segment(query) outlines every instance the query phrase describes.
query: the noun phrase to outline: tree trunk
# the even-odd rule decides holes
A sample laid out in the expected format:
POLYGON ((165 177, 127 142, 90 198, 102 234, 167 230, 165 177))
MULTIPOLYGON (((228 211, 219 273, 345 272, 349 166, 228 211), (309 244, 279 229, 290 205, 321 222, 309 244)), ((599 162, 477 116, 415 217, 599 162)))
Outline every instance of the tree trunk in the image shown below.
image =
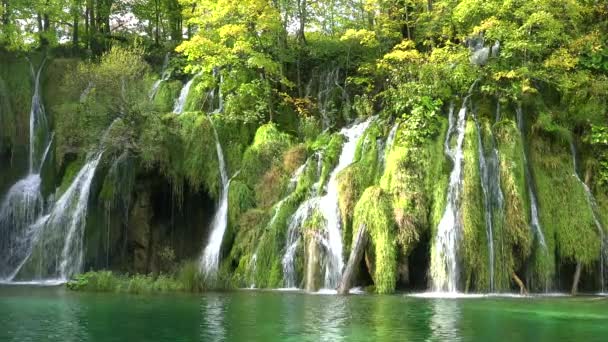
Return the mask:
POLYGON ((73 31, 72 40, 74 49, 78 49, 79 39, 79 19, 78 10, 77 8, 74 12, 73 25, 73 31))
POLYGON ((305 31, 307 11, 306 9, 307 5, 307 0, 299 0, 297 4, 298 6, 299 25, 297 34, 297 38, 300 43, 305 44, 306 44, 305 31))
POLYGON ((407 37, 408 40, 412 40, 410 28, 410 22, 409 11, 408 6, 406 1, 405 8, 405 17, 406 21, 405 24, 405 29, 407 37))
POLYGON ((160 0, 155 0, 155 31, 154 35, 155 43, 158 47, 160 40, 160 19, 161 13, 160 4, 160 0))
POLYGON ((577 295, 578 291, 578 287, 580 279, 581 274, 582 266, 580 262, 577 262, 575 271, 574 276, 573 283, 571 291, 572 296, 573 295, 577 295))
POLYGON ((352 286, 353 280, 356 275, 358 267, 360 264, 363 257, 368 240, 367 230, 365 225, 361 225, 359 229, 355 238, 355 243, 351 251, 350 256, 338 288, 338 294, 345 295, 349 293, 349 290, 352 286))
POLYGON ((512 275, 512 277, 515 282, 520 288, 520 294, 523 295, 528 295, 528 292, 524 284, 520 278, 519 278, 515 272, 513 272, 512 275))

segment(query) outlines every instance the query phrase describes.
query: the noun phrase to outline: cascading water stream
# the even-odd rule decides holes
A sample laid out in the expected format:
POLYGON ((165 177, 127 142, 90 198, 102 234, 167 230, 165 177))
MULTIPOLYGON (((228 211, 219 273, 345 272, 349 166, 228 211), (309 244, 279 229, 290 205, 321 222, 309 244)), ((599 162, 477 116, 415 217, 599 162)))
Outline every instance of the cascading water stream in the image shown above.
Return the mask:
POLYGON ((286 242, 286 248, 282 260, 282 264, 284 280, 284 286, 287 288, 297 288, 297 276, 295 266, 295 260, 296 252, 301 240, 301 238, 299 230, 303 223, 307 220, 318 205, 319 197, 314 197, 303 202, 292 216, 289 221, 286 242))
POLYGON ((573 161, 573 174, 584 190, 586 195, 586 198, 592 212, 594 222, 599 233, 601 246, 600 253, 599 267, 600 281, 600 292, 604 294, 605 288, 605 258, 608 256, 608 252, 604 228, 599 218, 599 207, 593 194, 587 185, 580 177, 578 173, 578 163, 576 149, 573 141, 570 145, 573 161))
POLYGON ((339 173, 351 164, 354 160, 357 142, 364 133, 372 120, 371 118, 365 121, 348 128, 342 129, 341 134, 346 138, 336 168, 331 172, 327 186, 327 192, 319 201, 319 209, 326 221, 326 229, 328 248, 326 259, 325 279, 324 286, 327 289, 334 289, 338 286, 341 276, 344 263, 342 255, 343 249, 341 230, 341 220, 338 205, 338 186, 337 177, 339 173))
MULTIPOLYGON (((313 196, 312 198, 302 202, 288 221, 288 229, 286 237, 285 250, 282 260, 284 286, 287 288, 297 288, 297 276, 295 268, 295 260, 296 252, 301 240, 300 229, 301 225, 308 219, 310 215, 317 206, 318 202, 318 196, 313 196)), ((295 190, 297 182, 311 160, 310 159, 295 172, 290 182, 291 191, 295 190)), ((316 157, 319 160, 316 166, 317 170, 317 175, 320 175, 321 169, 322 156, 319 152, 310 158, 316 157)), ((313 185, 313 190, 316 194, 317 187, 313 185)))
MULTIPOLYGON (((35 254, 37 259, 34 263, 34 267, 38 269, 38 276, 43 279, 54 278, 65 281, 82 270, 83 260, 83 240, 88 208, 88 204, 91 186, 98 165, 104 151, 98 151, 91 156, 79 172, 69 187, 55 204, 49 214, 42 217, 30 227, 34 236, 33 249, 28 257, 35 254), (60 255, 59 261, 55 258, 60 255)), ((13 277, 19 273, 21 267, 14 272, 13 277)), ((24 260, 24 264, 28 261, 24 260)))
POLYGON ((222 147, 220 143, 219 137, 212 120, 210 119, 216 142, 216 150, 219 166, 221 185, 220 199, 217 210, 214 216, 211 227, 211 234, 202 255, 200 262, 200 268, 205 275, 210 279, 215 277, 219 266, 220 252, 224 234, 226 230, 228 221, 228 197, 230 181, 228 178, 222 147))
POLYGON ((394 143, 400 123, 397 121, 392 127, 388 134, 383 153, 380 154, 380 159, 381 169, 382 171, 385 167, 386 163, 386 159, 390 152, 394 143))
POLYGON ((40 82, 41 75, 46 59, 43 60, 38 70, 35 70, 28 58, 34 88, 30 110, 29 127, 30 140, 29 145, 29 168, 28 175, 13 185, 10 189, 0 205, 0 258, 0 280, 11 281, 13 272, 27 255, 27 251, 31 245, 29 226, 37 219, 44 209, 44 202, 40 191, 41 185, 40 171, 48 155, 54 137, 49 138, 48 126, 45 112, 41 97, 40 82), (40 147, 44 147, 43 152, 39 153, 40 147))
POLYGON ((462 229, 462 224, 459 213, 460 211, 460 194, 462 190, 463 146, 465 132, 466 116, 466 106, 467 100, 465 99, 456 119, 454 119, 454 109, 453 104, 450 108, 449 113, 449 126, 445 144, 445 153, 453 161, 453 168, 449 180, 446 208, 437 229, 437 234, 433 254, 431 260, 431 273, 434 291, 457 292, 457 288, 459 277, 457 249, 462 229), (456 136, 456 145, 451 147, 450 141, 454 133, 456 136))
POLYGON ((30 279, 43 280, 52 279, 62 281, 66 281, 73 275, 82 271, 84 252, 83 240, 88 210, 89 197, 94 176, 104 151, 103 146, 109 132, 117 119, 110 126, 103 135, 100 146, 97 151, 91 154, 68 188, 54 204, 47 215, 41 217, 34 223, 28 226, 26 237, 27 242, 23 247, 21 259, 5 280, 12 281, 17 277, 30 279))
POLYGON ((169 62, 169 52, 167 52, 164 59, 163 64, 161 71, 161 77, 153 83, 152 87, 148 95, 150 100, 153 100, 157 93, 159 89, 161 84, 169 79, 171 75, 171 72, 167 70, 169 62))
POLYGON ((502 219, 502 214, 504 206, 504 198, 500 184, 500 168, 498 153, 493 134, 491 141, 491 150, 487 158, 481 134, 481 129, 478 121, 476 115, 472 115, 477 128, 478 140, 479 166, 484 204, 484 215, 486 227, 486 235, 488 242, 489 263, 490 283, 490 292, 494 292, 495 288, 495 260, 494 237, 494 225, 495 219, 502 219), (495 214, 499 213, 498 218, 495 214))
POLYGON ((186 104, 188 96, 190 92, 190 89, 195 79, 197 78, 198 74, 194 76, 182 87, 179 97, 175 102, 175 103, 173 111, 175 114, 182 114, 185 109, 186 104))
MULTIPOLYGON (((538 239, 541 246, 545 252, 547 252, 547 248, 544 235, 541 226, 539 217, 537 196, 534 190, 534 184, 528 159, 526 148, 524 148, 523 158, 524 162, 524 167, 526 182, 530 199, 530 206, 531 220, 530 224, 534 231, 538 239)), ((520 104, 516 109, 518 128, 519 128, 523 146, 525 146, 525 127, 523 115, 523 111, 520 104)))
POLYGON ((454 117, 454 105, 450 104, 449 115, 449 125, 444 144, 445 154, 453 163, 448 185, 445 210, 437 228, 437 232, 431 254, 431 265, 430 269, 433 291, 454 293, 458 291, 458 284, 460 275, 458 250, 462 232, 461 209, 461 196, 463 185, 463 170, 464 154, 463 147, 465 135, 467 106, 470 97, 478 81, 476 80, 470 87, 467 95, 463 100, 457 118, 454 117), (456 139, 455 144, 452 147, 452 139, 455 135, 456 139))
POLYGON ((46 57, 41 64, 36 72, 32 63, 30 62, 31 75, 34 83, 34 90, 32 98, 29 122, 30 125, 29 130, 30 137, 29 156, 29 174, 39 173, 39 169, 42 163, 43 162, 37 158, 40 156, 40 148, 44 148, 45 151, 49 139, 48 124, 45 109, 41 99, 40 80, 43 68, 46 62, 46 57))

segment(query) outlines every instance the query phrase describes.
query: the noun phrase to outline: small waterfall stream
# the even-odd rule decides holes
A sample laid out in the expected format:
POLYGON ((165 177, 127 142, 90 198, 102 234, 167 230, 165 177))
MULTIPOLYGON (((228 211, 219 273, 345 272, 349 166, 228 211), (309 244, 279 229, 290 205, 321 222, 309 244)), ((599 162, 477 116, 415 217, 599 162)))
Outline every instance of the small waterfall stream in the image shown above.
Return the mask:
MULTIPOLYGON (((543 250, 547 251, 547 248, 544 235, 541 226, 539 217, 537 196, 534 190, 534 184, 526 150, 524 147, 524 156, 523 154, 525 176, 528 189, 528 193, 530 198, 530 208, 531 220, 530 224, 536 235, 543 250)), ((525 126, 523 112, 520 104, 516 109, 518 127, 520 131, 523 146, 525 146, 525 126)))
POLYGON ((40 172, 42 161, 39 157, 42 151, 47 149, 49 137, 48 124, 45 109, 42 101, 40 80, 43 69, 46 63, 46 57, 41 63, 41 64, 36 72, 33 65, 30 61, 30 68, 34 86, 29 121, 30 146, 29 147, 29 173, 31 174, 40 172))
POLYGON ((194 81, 197 77, 199 75, 195 75, 183 86, 180 92, 178 99, 176 99, 173 111, 176 114, 182 114, 185 109, 186 104, 188 96, 190 92, 190 89, 194 81))
POLYGON ((171 72, 167 70, 169 62, 169 58, 170 54, 171 53, 167 52, 164 59, 163 64, 161 71, 161 77, 153 83, 152 87, 148 95, 149 99, 152 100, 154 99, 159 89, 161 84, 169 79, 171 75, 171 72))
POLYGON ((221 183, 221 189, 219 203, 211 225, 211 234, 202 255, 200 262, 200 268, 207 278, 212 279, 216 276, 219 266, 221 247, 224 235, 228 222, 228 198, 230 179, 228 179, 226 167, 222 148, 217 131, 211 119, 210 119, 216 142, 216 151, 218 159, 221 183))
POLYGON ((297 288, 297 276, 295 266, 295 258, 297 249, 301 242, 300 228, 304 222, 308 219, 314 210, 318 205, 318 197, 315 197, 303 202, 292 216, 289 221, 286 242, 286 248, 282 260, 282 264, 284 280, 284 286, 287 288, 297 288))
POLYGON ((381 167, 379 168, 383 171, 386 165, 386 160, 388 156, 389 155, 395 140, 400 123, 398 120, 392 127, 387 137, 384 148, 382 153, 380 153, 380 161, 381 167))
POLYGON ((584 189, 587 201, 591 209, 594 221, 599 233, 601 246, 599 264, 600 286, 600 292, 605 293, 605 284, 606 280, 605 273, 605 259, 608 255, 608 252, 606 244, 606 238, 604 230, 599 218, 599 208, 595 198, 589 187, 587 185, 579 176, 578 163, 576 148, 574 142, 571 142, 570 145, 573 162, 573 174, 584 189))
MULTIPOLYGON (((495 292, 495 276, 494 278, 495 268, 494 228, 495 219, 502 219, 502 215, 504 206, 504 197, 500 183, 500 166, 498 152, 493 134, 491 141, 491 149, 488 156, 486 153, 486 149, 483 144, 480 126, 476 115, 472 115, 477 128, 478 139, 479 166, 484 205, 484 214, 488 244, 490 287, 490 292, 495 292)), ((498 112, 500 107, 497 107, 498 112)))
POLYGON ((458 260, 458 244, 461 238, 462 226, 460 215, 460 208, 463 173, 463 145, 465 134, 467 97, 465 98, 456 120, 454 116, 454 106, 450 106, 448 132, 445 143, 445 153, 453 161, 453 168, 450 175, 448 188, 446 208, 438 226, 434 250, 431 261, 433 291, 457 292, 459 279, 458 260), (452 148, 451 143, 452 135, 456 135, 456 144, 452 148))
MULTIPOLYGON (((282 259, 283 279, 285 288, 297 288, 297 276, 295 268, 295 262, 296 252, 301 242, 300 227, 309 217, 317 206, 319 197, 313 195, 313 197, 301 203, 294 213, 290 218, 288 222, 288 230, 286 236, 285 251, 282 259)), ((306 163, 295 172, 290 183, 294 185, 294 179, 297 175, 297 180, 311 160, 310 158, 306 163)), ((322 161, 322 157, 320 153, 316 153, 313 157, 318 158, 318 161, 322 161)), ((317 163, 317 174, 320 174, 320 170, 319 163, 317 163)), ((316 187, 313 186, 313 191, 317 191, 316 187)), ((296 187, 290 184, 290 187, 296 187)))
POLYGON ((47 59, 43 60, 37 71, 28 58, 34 89, 31 104, 29 123, 29 132, 30 136, 29 147, 29 168, 28 175, 13 185, 10 189, 0 205, 0 267, 0 280, 10 281, 15 270, 27 256, 27 252, 31 246, 32 241, 29 227, 42 213, 44 209, 44 202, 41 192, 41 182, 40 171, 48 155, 54 137, 49 138, 48 125, 45 110, 42 102, 40 78, 47 59), (43 151, 39 153, 41 147, 45 147, 43 151))
POLYGON ((327 289, 334 289, 338 286, 341 276, 344 263, 342 255, 343 251, 343 246, 341 232, 341 220, 338 205, 338 186, 337 177, 339 173, 351 164, 354 160, 357 142, 369 125, 372 118, 348 128, 342 129, 341 133, 346 139, 337 165, 330 175, 327 187, 326 195, 320 198, 319 203, 319 209, 326 221, 326 227, 328 250, 324 287, 327 289))

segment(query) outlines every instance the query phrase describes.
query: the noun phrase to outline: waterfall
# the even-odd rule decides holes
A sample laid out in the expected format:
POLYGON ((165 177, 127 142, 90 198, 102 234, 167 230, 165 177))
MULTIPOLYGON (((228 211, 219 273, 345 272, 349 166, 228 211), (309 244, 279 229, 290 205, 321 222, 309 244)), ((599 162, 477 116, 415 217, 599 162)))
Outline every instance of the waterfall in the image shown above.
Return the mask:
MULTIPOLYGON (((472 115, 477 128, 478 147, 479 159, 479 166, 484 205, 484 215, 486 227, 486 234, 488 242, 490 287, 490 292, 494 292, 495 288, 495 261, 494 238, 494 227, 495 213, 498 212, 501 220, 504 206, 504 198, 500 184, 500 168, 498 152, 493 134, 491 141, 492 144, 490 153, 486 158, 485 150, 481 133, 481 128, 477 119, 476 115, 472 115)), ((498 106, 496 118, 499 117, 500 106, 498 106)))
POLYGON ((228 196, 230 181, 228 177, 222 148, 217 131, 210 118, 216 142, 216 149, 219 166, 221 185, 220 200, 211 225, 211 234, 202 255, 200 262, 200 268, 207 277, 214 278, 219 267, 220 252, 224 234, 228 223, 228 196))
POLYGON ((458 114, 457 121, 454 117, 454 109, 453 104, 450 108, 449 115, 449 126, 445 142, 445 153, 453 161, 453 168, 450 175, 447 197, 447 203, 446 208, 438 226, 436 239, 431 264, 433 287, 435 291, 457 292, 459 276, 458 263, 458 244, 461 238, 462 224, 460 216, 460 210, 463 174, 462 175, 463 163, 463 145, 465 133, 466 117, 466 110, 467 98, 465 98, 458 114), (456 144, 453 148, 450 143, 452 135, 456 135, 456 144))
POLYGON ((42 71, 46 62, 46 57, 41 64, 37 71, 34 70, 33 64, 30 63, 30 68, 31 74, 34 84, 34 90, 32 98, 29 121, 29 132, 30 136, 29 149, 29 174, 39 173, 42 162, 36 158, 41 155, 39 149, 42 147, 47 145, 49 136, 48 129, 48 124, 45 109, 41 97, 41 92, 40 79, 42 71))
MULTIPOLYGON (((34 247, 30 254, 35 251, 37 258, 35 266, 39 269, 39 275, 43 277, 50 277, 65 281, 82 270, 84 255, 83 241, 87 215, 90 190, 94 176, 102 155, 102 150, 91 155, 86 163, 79 172, 69 187, 55 204, 49 214, 44 216, 31 226, 34 237, 34 247), (44 265, 42 269, 37 263, 44 265)), ((21 267, 14 272, 13 277, 20 271, 21 267)))
POLYGON ((88 157, 86 162, 67 189, 51 208, 48 214, 44 215, 28 226, 25 232, 18 259, 14 257, 12 267, 4 280, 13 281, 16 277, 21 278, 32 277, 31 272, 35 273, 34 277, 39 280, 44 279, 56 279, 62 281, 66 281, 72 276, 82 271, 84 252, 83 240, 86 223, 91 186, 98 166, 104 151, 103 144, 117 118, 103 134, 100 147, 88 157))
POLYGON ((587 201, 591 209, 594 221, 599 233, 601 246, 599 267, 600 281, 600 292, 604 294, 605 288, 605 259, 608 255, 608 251, 606 245, 606 239, 603 226, 600 221, 599 214, 599 208, 595 198, 589 187, 587 185, 580 177, 578 173, 578 165, 576 148, 573 142, 570 144, 573 161, 573 165, 574 175, 585 191, 587 201))
MULTIPOLYGON (((524 153, 523 157, 524 163, 524 170, 528 192, 530 199, 530 204, 531 220, 530 224, 536 235, 543 250, 547 251, 545 239, 540 223, 536 193, 534 190, 534 184, 528 159, 526 150, 524 147, 524 153)), ((525 146, 525 127, 522 108, 520 104, 516 109, 517 119, 523 146, 525 146)))
POLYGON ((399 126, 399 121, 397 121, 392 127, 388 134, 383 153, 381 153, 380 158, 380 162, 381 166, 380 170, 384 170, 386 163, 386 159, 390 152, 394 143, 399 126))
POLYGON ((174 108, 173 111, 175 114, 182 114, 185 109, 186 104, 190 89, 194 81, 198 75, 195 75, 183 86, 180 92, 180 94, 178 98, 175 102, 174 108))
POLYGON ((163 64, 161 71, 161 77, 153 83, 152 87, 148 95, 150 100, 153 100, 157 93, 159 89, 161 84, 169 79, 171 75, 171 72, 167 70, 169 62, 169 52, 167 52, 164 59, 163 64))
POLYGON ((12 186, 4 199, 0 211, 0 280, 8 281, 14 271, 27 256, 28 249, 31 242, 29 226, 35 221, 43 209, 43 200, 40 190, 41 179, 39 174, 32 174, 17 182, 12 186))
POLYGON ((224 103, 222 91, 223 80, 223 75, 219 68, 213 68, 213 76, 216 80, 219 76, 219 83, 217 89, 218 107, 215 109, 216 87, 211 90, 209 94, 211 105, 211 112, 216 113, 222 113, 224 109, 224 103))
MULTIPOLYGON (((317 95, 318 107, 322 117, 322 123, 324 128, 329 127, 330 124, 329 111, 335 108, 330 107, 334 104, 332 94, 337 88, 340 92, 344 101, 349 102, 348 94, 344 88, 340 84, 340 68, 338 67, 322 74, 319 78, 319 86, 317 95)), ((306 92, 308 97, 310 91, 310 83, 306 92)))
POLYGON ((30 67, 34 88, 31 105, 29 123, 29 132, 30 136, 29 147, 29 171, 27 176, 14 184, 3 199, 0 205, 0 280, 12 280, 12 273, 27 256, 27 252, 31 245, 31 232, 29 228, 44 210, 44 202, 40 191, 41 185, 40 171, 49 153, 53 138, 49 140, 48 126, 45 112, 41 97, 40 77, 45 64, 46 58, 41 64, 37 72, 30 61, 30 67), (38 148, 44 146, 40 144, 45 144, 42 153, 38 153, 38 148))
MULTIPOLYGON (((338 189, 337 178, 338 174, 353 162, 358 140, 363 135, 373 118, 369 118, 368 120, 344 129, 340 132, 346 139, 337 165, 330 175, 327 187, 327 193, 323 196, 314 196, 301 204, 289 220, 285 251, 282 262, 284 277, 284 285, 289 288, 296 287, 295 254, 301 240, 299 228, 317 208, 326 220, 325 235, 317 237, 326 252, 326 261, 324 287, 328 289, 336 288, 340 280, 344 264, 342 252, 341 220, 338 205, 338 189)), ((319 161, 317 167, 320 174, 322 156, 318 155, 319 161)), ((313 185, 313 191, 319 186, 313 185)))
POLYGON ((301 240, 299 229, 303 223, 307 220, 318 205, 319 197, 314 197, 303 202, 289 220, 286 242, 286 248, 282 260, 282 264, 284 280, 284 286, 287 288, 297 288, 297 276, 295 268, 295 260, 296 252, 301 240))
MULTIPOLYGON (((284 286, 287 288, 297 288, 297 276, 295 268, 295 258, 297 249, 301 241, 301 235, 299 230, 302 225, 310 216, 318 204, 318 196, 313 197, 301 203, 289 220, 285 246, 285 251, 282 258, 282 263, 284 286)), ((299 168, 295 171, 290 182, 290 191, 294 191, 300 177, 313 157, 317 158, 318 162, 316 166, 318 176, 321 173, 322 157, 321 153, 316 153, 299 168)), ((313 191, 318 190, 313 185, 313 191)))
POLYGON ((328 248, 324 287, 330 289, 336 289, 340 280, 344 263, 342 255, 343 251, 343 246, 341 232, 341 220, 338 205, 338 186, 337 177, 339 173, 351 164, 354 160, 357 142, 364 133, 371 121, 371 118, 363 122, 348 128, 342 129, 341 133, 346 139, 339 158, 338 164, 330 175, 327 187, 327 194, 319 199, 319 209, 326 221, 326 228, 328 248))

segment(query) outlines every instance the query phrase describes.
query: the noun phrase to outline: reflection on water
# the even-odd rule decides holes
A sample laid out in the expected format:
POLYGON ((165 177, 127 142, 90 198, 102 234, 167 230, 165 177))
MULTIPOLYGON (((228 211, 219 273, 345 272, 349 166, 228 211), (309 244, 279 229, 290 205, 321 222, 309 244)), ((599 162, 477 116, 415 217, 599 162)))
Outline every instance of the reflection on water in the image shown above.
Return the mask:
POLYGON ((345 297, 328 297, 326 303, 332 305, 323 306, 315 305, 314 310, 310 310, 312 314, 316 314, 317 318, 315 323, 319 333, 319 341, 340 341, 344 340, 344 328, 347 324, 348 316, 345 297))
POLYGON ((214 294, 204 297, 202 305, 201 334, 202 341, 217 341, 224 340, 226 336, 224 317, 225 316, 226 304, 224 301, 222 296, 214 294))
POLYGON ((77 302, 65 297, 64 293, 50 294, 43 289, 35 288, 29 295, 25 295, 15 287, 11 285, 11 291, 18 291, 19 296, 5 297, 1 298, 1 312, 2 318, 0 322, 0 341, 41 341, 40 336, 44 336, 44 340, 51 341, 87 341, 87 322, 83 317, 82 306, 77 302), (45 318, 41 320, 32 319, 32 313, 45 318), (24 307, 31 307, 33 310, 23 310, 24 307), (59 296, 59 301, 56 296, 59 296))
POLYGON ((458 324, 461 317, 460 307, 460 302, 456 300, 444 299, 434 299, 432 303, 432 308, 433 312, 429 324, 432 335, 429 341, 457 341, 461 340, 461 336, 458 324))
POLYGON ((151 342, 230 341, 298 342, 337 341, 520 341, 603 341, 608 332, 608 299, 600 297, 558 298, 415 298, 401 295, 383 296, 370 295, 348 296, 311 295, 302 293, 269 291, 249 291, 190 295, 172 294, 149 296, 142 295, 73 293, 62 288, 0 287, 0 341, 100 341, 104 342, 141 341, 151 342))

